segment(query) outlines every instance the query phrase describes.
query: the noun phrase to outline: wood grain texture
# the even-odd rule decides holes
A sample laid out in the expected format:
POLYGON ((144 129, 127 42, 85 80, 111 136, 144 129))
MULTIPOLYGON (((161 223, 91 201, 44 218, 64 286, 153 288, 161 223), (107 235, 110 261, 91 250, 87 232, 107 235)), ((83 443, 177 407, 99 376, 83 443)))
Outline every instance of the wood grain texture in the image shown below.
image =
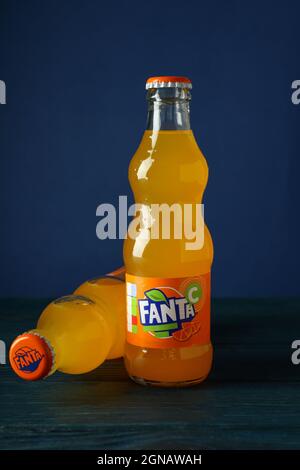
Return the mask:
MULTIPOLYGON (((215 350, 214 367, 209 379, 201 385, 193 388, 168 390, 144 388, 132 383, 127 377, 121 360, 110 361, 94 372, 79 376, 70 376, 58 373, 44 381, 36 383, 24 383, 14 375, 8 365, 0 367, 1 378, 0 387, 0 449, 219 449, 300 449, 300 367, 291 364, 291 344, 294 339, 300 339, 300 300, 248 300, 228 299, 213 301, 213 339, 215 350)), ((47 300, 29 300, 0 300, 0 337, 9 344, 16 334, 33 326, 47 300)))

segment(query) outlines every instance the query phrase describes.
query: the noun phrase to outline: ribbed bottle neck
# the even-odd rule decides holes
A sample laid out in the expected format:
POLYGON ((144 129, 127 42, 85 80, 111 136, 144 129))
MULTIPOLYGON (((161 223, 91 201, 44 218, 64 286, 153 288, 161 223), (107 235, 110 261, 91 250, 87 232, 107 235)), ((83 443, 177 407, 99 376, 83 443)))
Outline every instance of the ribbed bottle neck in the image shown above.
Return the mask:
POLYGON ((158 131, 161 130, 190 130, 190 119, 189 102, 191 98, 189 89, 172 87, 173 88, 165 88, 149 89, 147 95, 148 107, 147 124, 146 129, 158 131))

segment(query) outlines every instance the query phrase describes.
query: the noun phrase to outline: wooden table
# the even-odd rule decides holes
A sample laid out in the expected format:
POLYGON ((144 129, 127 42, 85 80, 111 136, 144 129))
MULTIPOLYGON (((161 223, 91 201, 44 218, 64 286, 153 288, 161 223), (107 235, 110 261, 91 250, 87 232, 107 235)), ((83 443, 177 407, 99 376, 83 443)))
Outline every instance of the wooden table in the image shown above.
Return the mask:
MULTIPOLYGON (((45 381, 30 383, 20 380, 13 374, 8 365, 0 366, 1 379, 0 422, 0 449, 279 449, 300 449, 300 367, 291 363, 291 344, 294 339, 300 339, 300 300, 227 300, 213 301, 213 338, 215 349, 214 367, 209 379, 201 385, 190 389, 154 389, 140 387, 128 379, 121 360, 107 362, 104 366, 89 374, 78 376, 70 376, 57 373, 45 381)), ((9 344, 16 334, 33 326, 47 300, 0 300, 1 324, 0 338, 9 344)))

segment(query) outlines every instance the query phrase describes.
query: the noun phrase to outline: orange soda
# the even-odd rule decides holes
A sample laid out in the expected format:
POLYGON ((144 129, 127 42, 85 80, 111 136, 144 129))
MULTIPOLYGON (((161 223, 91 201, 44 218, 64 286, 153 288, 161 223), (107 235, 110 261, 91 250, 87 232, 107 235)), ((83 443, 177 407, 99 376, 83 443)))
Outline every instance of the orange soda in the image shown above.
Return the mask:
POLYGON ((184 77, 163 76, 150 78, 146 84, 148 104, 148 116, 147 127, 139 146, 131 161, 129 169, 129 180, 136 202, 140 205, 146 224, 141 222, 135 237, 128 236, 124 243, 124 260, 126 269, 127 299, 127 337, 125 349, 125 365, 131 378, 142 385, 181 386, 197 384, 206 378, 211 368, 213 352, 210 336, 210 275, 213 256, 213 245, 209 231, 203 220, 203 237, 201 246, 189 248, 190 239, 185 234, 182 218, 182 237, 166 236, 152 237, 150 231, 159 221, 152 207, 163 204, 171 208, 174 203, 183 212, 187 204, 192 208, 191 225, 196 226, 196 206, 200 205, 208 178, 208 166, 190 128, 189 108, 191 81, 184 77))
POLYGON ((49 376, 57 370, 70 374, 79 374, 91 371, 100 365, 107 359, 113 359, 123 356, 125 340, 125 309, 124 300, 125 294, 124 267, 105 276, 85 282, 75 290, 74 294, 59 298, 50 303, 43 311, 38 321, 36 329, 31 330, 17 337, 11 345, 9 357, 11 365, 16 374, 26 380, 37 380, 49 376))

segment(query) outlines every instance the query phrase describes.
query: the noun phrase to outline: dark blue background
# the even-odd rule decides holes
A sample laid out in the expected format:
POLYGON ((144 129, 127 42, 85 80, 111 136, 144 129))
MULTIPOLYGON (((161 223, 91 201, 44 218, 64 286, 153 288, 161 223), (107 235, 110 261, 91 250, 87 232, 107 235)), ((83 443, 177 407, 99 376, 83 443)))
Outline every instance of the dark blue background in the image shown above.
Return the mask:
POLYGON ((291 103, 291 82, 300 78, 299 48, 300 34, 300 3, 295 1, 284 2, 262 1, 124 1, 120 2, 86 1, 0 1, 0 78, 7 84, 7 104, 0 106, 1 235, 0 240, 1 267, 0 296, 55 296, 71 292, 81 281, 121 265, 122 241, 99 241, 95 234, 97 205, 103 202, 117 202, 118 194, 129 194, 127 167, 144 129, 146 114, 144 83, 148 76, 160 74, 188 75, 193 80, 192 126, 210 167, 210 177, 205 196, 206 215, 215 243, 215 257, 213 273, 213 295, 218 296, 287 296, 299 294, 299 151, 300 107, 291 103))

